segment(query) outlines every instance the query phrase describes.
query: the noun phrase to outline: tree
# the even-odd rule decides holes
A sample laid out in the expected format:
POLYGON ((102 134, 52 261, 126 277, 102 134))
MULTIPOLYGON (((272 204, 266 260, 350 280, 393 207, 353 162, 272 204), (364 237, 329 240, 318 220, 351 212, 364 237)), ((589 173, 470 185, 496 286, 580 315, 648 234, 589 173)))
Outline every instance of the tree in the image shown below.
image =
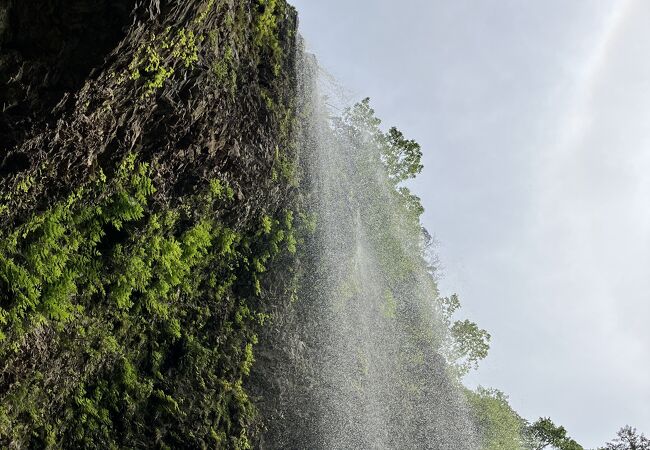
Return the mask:
POLYGON ((527 427, 526 433, 530 442, 530 445, 533 450, 541 450, 550 446, 560 450, 583 450, 583 447, 575 441, 567 436, 567 433, 564 427, 555 425, 551 419, 547 417, 538 419, 537 421, 527 427))
POLYGON ((472 369, 476 369, 480 361, 484 359, 488 353, 491 336, 487 331, 479 328, 477 324, 468 320, 459 320, 453 321, 452 317, 456 311, 460 308, 460 302, 457 295, 454 294, 448 297, 439 298, 439 306, 442 319, 448 332, 441 350, 447 361, 460 377, 464 376, 472 369))
POLYGON ((382 150, 382 160, 386 166, 389 177, 396 184, 415 177, 423 168, 421 161, 422 154, 420 146, 416 141, 412 140, 406 139, 401 131, 393 126, 384 137, 387 143, 382 150))
POLYGON ((617 438, 605 445, 601 450, 650 450, 650 439, 646 438, 643 433, 638 433, 636 428, 626 425, 618 431, 617 438))
POLYGON ((523 436, 525 429, 526 421, 517 414, 510 406, 506 395, 495 389, 487 389, 479 386, 476 391, 467 390, 466 394, 474 416, 475 425, 482 439, 481 450, 519 450, 526 448, 523 436))

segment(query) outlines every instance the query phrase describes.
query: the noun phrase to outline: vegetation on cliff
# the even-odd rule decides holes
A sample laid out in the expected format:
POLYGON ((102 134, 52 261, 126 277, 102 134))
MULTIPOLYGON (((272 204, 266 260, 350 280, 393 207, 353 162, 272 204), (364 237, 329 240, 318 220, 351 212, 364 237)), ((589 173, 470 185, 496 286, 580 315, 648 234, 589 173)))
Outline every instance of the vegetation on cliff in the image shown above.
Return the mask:
POLYGON ((257 330, 266 321, 265 303, 291 295, 292 284, 271 282, 270 264, 296 251, 295 228, 300 225, 293 167, 297 152, 290 136, 295 114, 295 12, 283 0, 157 2, 95 2, 76 0, 71 4, 49 1, 39 11, 22 2, 10 2, 0 10, 2 98, 0 192, 0 446, 20 448, 143 448, 249 448, 255 428, 255 408, 243 384, 253 364, 257 330))

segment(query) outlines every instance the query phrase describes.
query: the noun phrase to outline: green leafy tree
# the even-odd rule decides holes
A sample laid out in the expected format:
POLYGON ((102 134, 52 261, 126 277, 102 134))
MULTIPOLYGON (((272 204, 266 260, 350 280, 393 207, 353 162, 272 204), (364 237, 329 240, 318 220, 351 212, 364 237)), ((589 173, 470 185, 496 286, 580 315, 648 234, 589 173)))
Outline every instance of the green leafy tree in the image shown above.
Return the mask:
POLYGON ((474 415, 474 419, 479 432, 483 439, 482 450, 520 450, 527 447, 524 437, 526 421, 515 412, 508 403, 508 397, 499 390, 480 387, 475 391, 467 391, 467 397, 474 415))
POLYGON ((447 337, 443 346, 443 354, 447 360, 457 373, 461 377, 466 374, 472 369, 476 369, 479 362, 487 356, 489 349, 489 344, 491 337, 487 331, 479 328, 477 324, 468 320, 459 320, 453 321, 452 317, 456 311, 460 308, 460 302, 457 295, 454 294, 448 297, 444 297, 439 300, 439 305, 442 318, 448 331, 447 337))
POLYGON ((617 434, 617 438, 605 445, 601 450, 650 450, 650 439, 646 438, 643 433, 639 433, 636 428, 627 425, 620 429, 617 434))
POLYGON ((563 426, 556 426, 549 417, 539 419, 531 425, 527 427, 526 433, 530 441, 530 447, 534 450, 542 450, 550 446, 550 447, 561 450, 583 450, 582 446, 568 436, 566 430, 563 426))
POLYGON ((406 139, 401 131, 392 126, 384 137, 386 140, 386 144, 382 153, 382 159, 386 167, 390 179, 395 183, 399 183, 415 177, 423 168, 421 161, 422 154, 420 145, 416 141, 412 140, 406 139))

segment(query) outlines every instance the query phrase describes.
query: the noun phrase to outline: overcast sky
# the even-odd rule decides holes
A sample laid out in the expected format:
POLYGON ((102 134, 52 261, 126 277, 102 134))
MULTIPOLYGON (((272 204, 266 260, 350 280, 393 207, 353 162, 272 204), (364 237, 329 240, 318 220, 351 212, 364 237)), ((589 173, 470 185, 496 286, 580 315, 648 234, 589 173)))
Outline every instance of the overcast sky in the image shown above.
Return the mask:
POLYGON ((508 394, 514 408, 529 419, 549 415, 585 446, 604 445, 626 422, 650 434, 650 2, 645 0, 444 0, 292 0, 300 12, 302 34, 324 67, 359 99, 368 95, 385 125, 395 125, 423 146, 425 170, 413 187, 425 206, 424 225, 437 237, 444 274, 440 285, 443 293, 458 292, 464 306, 462 312, 493 335, 491 354, 466 382, 499 388, 508 394))

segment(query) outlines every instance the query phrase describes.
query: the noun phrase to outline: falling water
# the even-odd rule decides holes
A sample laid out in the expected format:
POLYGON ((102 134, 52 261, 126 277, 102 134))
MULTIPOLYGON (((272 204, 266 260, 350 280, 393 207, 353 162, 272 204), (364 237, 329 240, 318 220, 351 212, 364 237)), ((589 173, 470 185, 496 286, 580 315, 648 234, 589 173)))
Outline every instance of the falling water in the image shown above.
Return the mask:
POLYGON ((266 383, 261 393, 272 400, 262 404, 263 414, 270 418, 264 446, 271 448, 347 449, 476 449, 472 423, 464 403, 460 385, 449 373, 447 363, 439 351, 447 331, 436 313, 437 290, 432 268, 423 256, 423 234, 415 211, 410 210, 389 178, 378 147, 366 132, 367 126, 359 116, 334 117, 323 96, 323 84, 314 58, 305 54, 299 83, 303 92, 301 110, 301 163, 307 208, 315 217, 316 228, 306 243, 307 250, 300 263, 303 267, 299 300, 277 315, 274 349, 261 353, 260 372, 266 383))

